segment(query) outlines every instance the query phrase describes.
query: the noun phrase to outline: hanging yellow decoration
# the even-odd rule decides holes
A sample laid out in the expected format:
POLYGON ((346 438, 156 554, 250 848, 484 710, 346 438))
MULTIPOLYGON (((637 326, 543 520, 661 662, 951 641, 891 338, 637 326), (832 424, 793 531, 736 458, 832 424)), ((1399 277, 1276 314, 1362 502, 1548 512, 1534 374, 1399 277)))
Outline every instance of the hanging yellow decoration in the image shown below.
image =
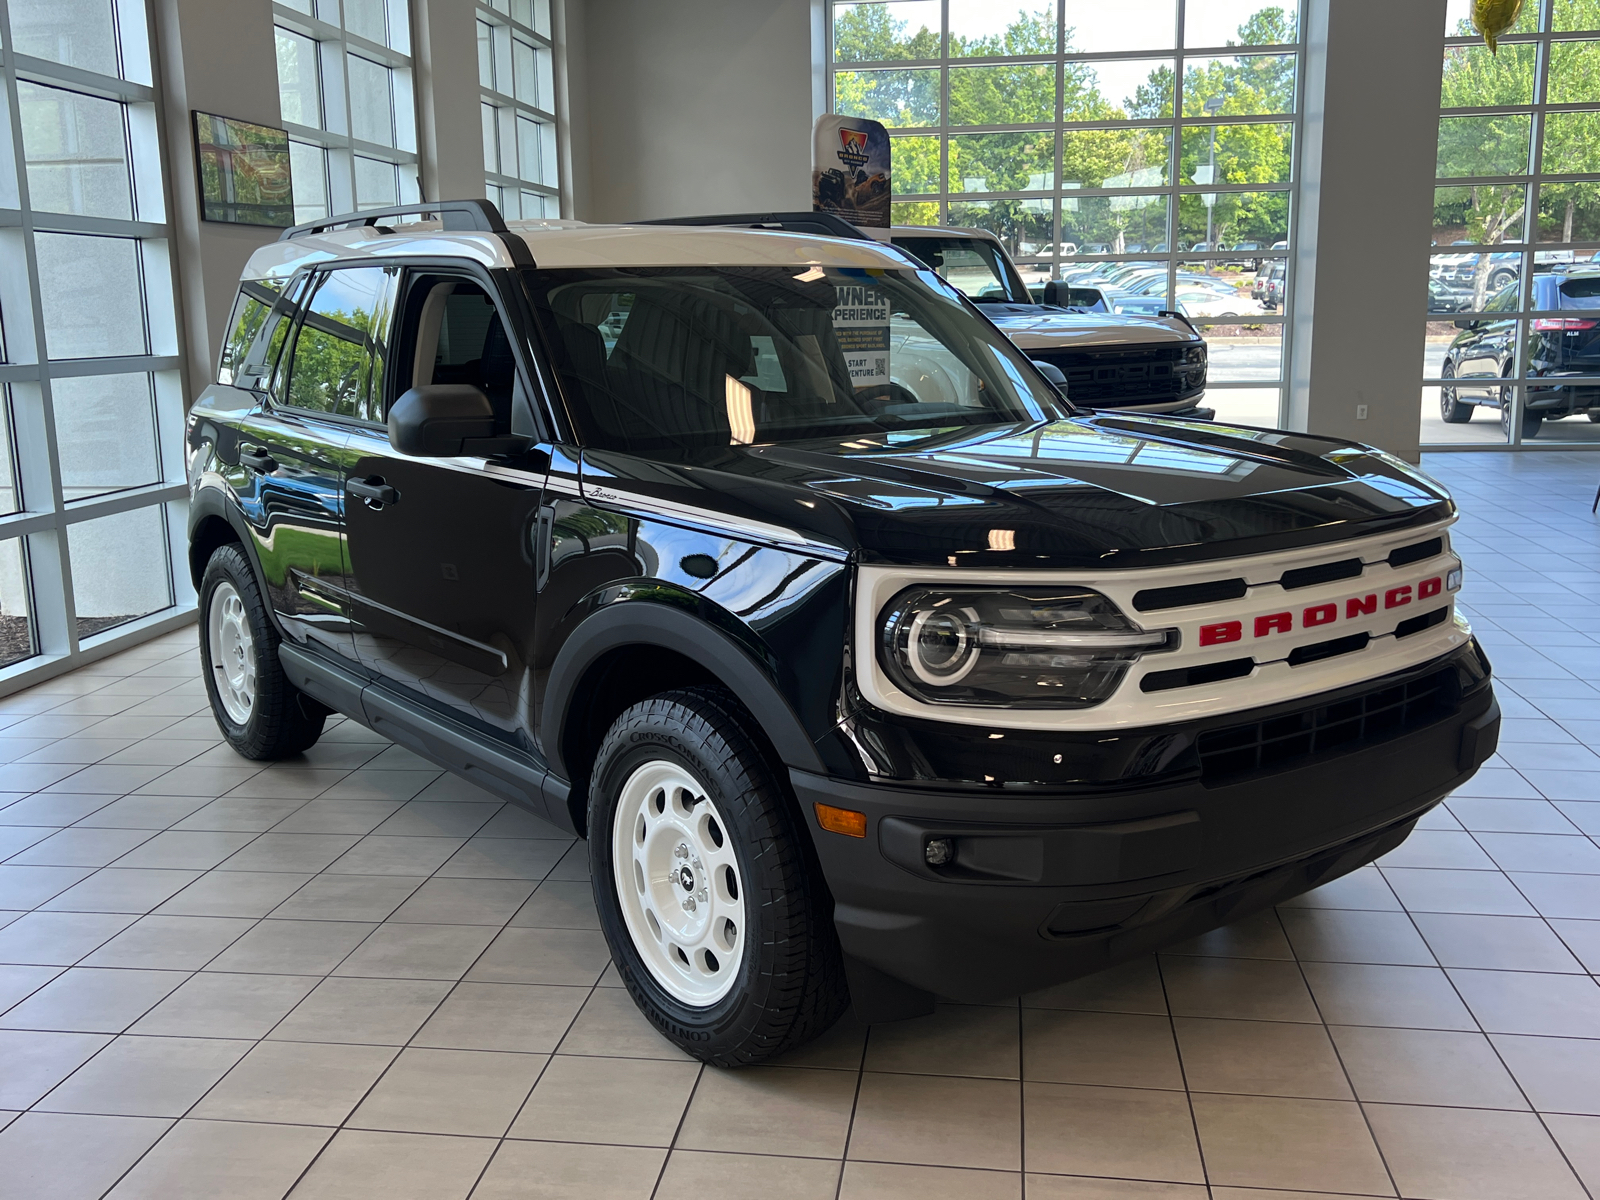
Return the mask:
POLYGON ((1525 0, 1472 0, 1471 19, 1473 26, 1484 38, 1489 50, 1497 55, 1497 38, 1516 24, 1525 0))

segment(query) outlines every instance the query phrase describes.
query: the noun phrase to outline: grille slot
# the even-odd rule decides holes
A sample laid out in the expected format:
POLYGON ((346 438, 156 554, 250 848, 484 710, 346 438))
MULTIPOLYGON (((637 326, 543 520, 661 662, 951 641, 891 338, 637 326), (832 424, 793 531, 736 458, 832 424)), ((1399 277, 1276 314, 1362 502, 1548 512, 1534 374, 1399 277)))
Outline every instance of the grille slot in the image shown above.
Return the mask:
POLYGON ((1245 677, 1251 674, 1256 664, 1253 658, 1245 657, 1222 662, 1180 669, 1149 673, 1142 678, 1140 686, 1142 691, 1149 693, 1245 677))
POLYGON ((1243 577, 1196 584, 1141 590, 1133 597, 1134 609, 1142 612, 1181 607, 1242 598, 1248 593, 1248 587, 1243 577))
POLYGON ((1169 402, 1197 395, 1205 388, 1207 367, 1204 348, 1178 345, 1160 345, 1140 347, 1031 348, 1030 356, 1058 367, 1067 377, 1069 398, 1074 402, 1093 406, 1110 402, 1131 403, 1169 402))
POLYGON ((1365 568, 1359 557, 1287 571, 1279 578, 1280 586, 1286 590, 1291 590, 1342 579, 1360 576, 1365 568))
POLYGON ((1252 723, 1201 733, 1197 743, 1203 784, 1213 786, 1260 772, 1310 764, 1389 741, 1444 717, 1458 701, 1453 669, 1447 668, 1407 683, 1387 686, 1353 697, 1252 723))
POLYGON ((1407 637, 1443 622, 1448 616, 1448 608, 1439 608, 1425 614, 1406 619, 1397 625, 1394 634, 1398 640, 1407 637))
POLYGON ((1291 668, 1365 649, 1371 640, 1368 632, 1362 632, 1319 643, 1295 648, 1287 657, 1287 661, 1291 668))
POLYGON ((1436 537, 1431 539, 1396 549, 1389 554, 1387 561, 1391 567, 1398 567, 1430 558, 1440 554, 1444 548, 1442 538, 1436 537))

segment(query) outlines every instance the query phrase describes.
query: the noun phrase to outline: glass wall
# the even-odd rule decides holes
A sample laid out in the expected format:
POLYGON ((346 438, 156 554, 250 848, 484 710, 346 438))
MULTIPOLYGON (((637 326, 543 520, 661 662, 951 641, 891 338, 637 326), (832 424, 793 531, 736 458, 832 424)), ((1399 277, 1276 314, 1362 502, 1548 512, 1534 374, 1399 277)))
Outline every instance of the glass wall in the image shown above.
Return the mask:
POLYGON ((832 4, 830 101, 838 113, 873 117, 891 128, 893 219, 897 224, 975 226, 991 230, 1004 241, 1031 287, 1065 279, 1112 313, 1148 314, 1166 309, 1187 315, 1211 343, 1208 399, 1223 420, 1280 425, 1297 143, 1302 29, 1298 0, 1049 0, 1007 5, 980 0, 889 0, 832 4))
POLYGON ((282 118, 291 138, 291 166, 297 222, 363 209, 415 202, 419 197, 417 144, 408 0, 275 0, 273 5, 282 118))
POLYGON ((1495 447, 1538 444, 1600 444, 1600 205, 1600 0, 1528 0, 1513 31, 1500 37, 1498 54, 1491 53, 1469 24, 1470 0, 1449 0, 1441 100, 1427 323, 1423 339, 1422 442, 1433 445, 1495 447))
POLYGON ((183 526, 182 406, 170 252, 147 25, 143 6, 102 0, 12 0, 0 10, 0 37, 11 51, 0 65, 0 81, 16 119, 5 121, 6 165, 0 167, 0 683, 132 638, 177 619, 192 597, 180 563, 183 526))
POLYGON ((550 0, 480 0, 476 9, 483 148, 488 196, 508 218, 560 217, 560 204, 555 82, 550 0))

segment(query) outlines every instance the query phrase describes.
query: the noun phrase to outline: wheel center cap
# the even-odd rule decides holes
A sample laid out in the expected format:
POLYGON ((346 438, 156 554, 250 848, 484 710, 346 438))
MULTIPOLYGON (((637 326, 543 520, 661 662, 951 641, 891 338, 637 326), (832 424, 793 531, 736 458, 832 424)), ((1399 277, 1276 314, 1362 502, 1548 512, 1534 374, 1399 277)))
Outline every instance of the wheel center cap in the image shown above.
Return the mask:
POLYGON ((685 892, 692 892, 694 889, 694 876, 692 870, 686 864, 680 868, 678 876, 678 882, 685 892))

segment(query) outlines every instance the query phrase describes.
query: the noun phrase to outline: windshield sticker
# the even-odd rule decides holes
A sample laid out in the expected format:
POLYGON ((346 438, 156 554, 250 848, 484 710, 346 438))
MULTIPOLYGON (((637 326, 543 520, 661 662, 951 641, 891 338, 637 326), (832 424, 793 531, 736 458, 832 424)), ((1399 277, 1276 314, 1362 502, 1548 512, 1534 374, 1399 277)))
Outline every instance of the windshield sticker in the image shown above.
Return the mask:
POLYGON ((875 287, 854 284, 837 286, 833 323, 840 348, 843 353, 854 389, 889 383, 890 333, 890 308, 887 294, 875 287))

